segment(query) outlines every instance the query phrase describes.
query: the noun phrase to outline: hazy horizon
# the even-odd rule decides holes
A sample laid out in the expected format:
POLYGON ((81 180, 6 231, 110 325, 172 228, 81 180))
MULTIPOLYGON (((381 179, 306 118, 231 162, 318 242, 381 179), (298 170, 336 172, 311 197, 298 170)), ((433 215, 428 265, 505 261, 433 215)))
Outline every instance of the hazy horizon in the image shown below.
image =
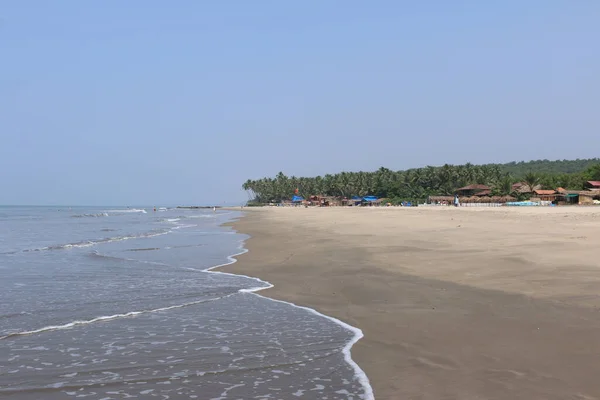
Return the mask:
POLYGON ((0 139, 1 204, 136 204, 171 205, 241 203, 248 199, 240 187, 246 180, 275 175, 278 171, 297 176, 311 176, 344 171, 375 170, 382 166, 396 171, 430 165, 503 163, 514 161, 598 158, 600 115, 596 109, 600 99, 600 55, 597 51, 599 2, 544 1, 485 3, 473 1, 413 3, 383 1, 367 4, 357 1, 285 3, 270 1, 231 4, 182 1, 173 7, 157 1, 85 3, 69 0, 54 4, 37 1, 8 1, 0 12, 0 139))

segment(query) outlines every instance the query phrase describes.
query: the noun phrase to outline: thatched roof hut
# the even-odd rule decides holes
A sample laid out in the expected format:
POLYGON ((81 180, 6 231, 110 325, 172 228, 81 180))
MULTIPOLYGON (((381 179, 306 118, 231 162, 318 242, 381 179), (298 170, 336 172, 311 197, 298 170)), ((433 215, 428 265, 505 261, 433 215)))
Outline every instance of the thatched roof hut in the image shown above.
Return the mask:
POLYGON ((454 199, 454 197, 452 196, 429 196, 429 200, 432 202, 452 202, 454 199))

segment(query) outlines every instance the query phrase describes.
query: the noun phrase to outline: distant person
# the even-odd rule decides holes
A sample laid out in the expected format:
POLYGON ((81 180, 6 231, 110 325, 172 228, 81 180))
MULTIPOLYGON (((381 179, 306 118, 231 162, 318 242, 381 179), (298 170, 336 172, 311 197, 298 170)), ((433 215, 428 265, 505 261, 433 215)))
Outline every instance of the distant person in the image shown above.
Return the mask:
POLYGON ((460 203, 459 204, 459 199, 458 194, 456 194, 454 200, 454 205, 455 207, 459 207, 460 203))

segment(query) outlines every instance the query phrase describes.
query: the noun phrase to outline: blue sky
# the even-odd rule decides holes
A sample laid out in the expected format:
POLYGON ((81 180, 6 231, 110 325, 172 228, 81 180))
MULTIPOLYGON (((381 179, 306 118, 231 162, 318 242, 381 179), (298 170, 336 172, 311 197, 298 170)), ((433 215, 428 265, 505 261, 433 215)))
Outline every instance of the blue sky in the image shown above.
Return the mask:
POLYGON ((600 146, 600 2, 593 0, 563 1, 371 1, 175 1, 59 1, 0 1, 0 204, 190 204, 240 202, 247 198, 240 188, 245 179, 274 175, 281 170, 290 175, 313 175, 349 170, 374 170, 381 166, 396 169, 451 163, 598 157, 600 146))

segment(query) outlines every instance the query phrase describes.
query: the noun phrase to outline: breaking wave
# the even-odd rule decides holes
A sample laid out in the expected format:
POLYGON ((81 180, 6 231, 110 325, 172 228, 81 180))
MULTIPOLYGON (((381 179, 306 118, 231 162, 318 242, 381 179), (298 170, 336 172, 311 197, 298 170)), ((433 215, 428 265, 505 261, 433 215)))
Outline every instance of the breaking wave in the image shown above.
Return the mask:
POLYGON ((73 215, 72 214, 72 218, 83 218, 90 217, 94 218, 101 217, 108 217, 109 215, 108 213, 104 212, 100 213, 83 214, 73 215))
POLYGON ((44 251, 59 250, 75 248, 81 248, 90 247, 99 244, 108 243, 140 238, 148 238, 167 234, 171 232, 171 229, 165 229, 134 235, 129 235, 119 236, 97 239, 88 240, 72 243, 62 244, 38 248, 21 250, 22 253, 44 251))
POLYGON ((86 320, 77 320, 61 325, 56 325, 48 326, 33 330, 9 333, 3 336, 0 336, 0 340, 2 340, 18 336, 24 336, 51 331, 69 329, 76 326, 90 324, 98 322, 104 322, 122 318, 134 317, 139 315, 164 311, 186 307, 222 299, 233 295, 234 293, 223 296, 209 299, 205 299, 186 303, 177 305, 169 306, 148 310, 133 311, 125 313, 106 316, 101 316, 86 320))
POLYGON ((133 213, 142 213, 146 214, 147 212, 146 210, 142 209, 118 209, 114 210, 109 210, 105 211, 106 213, 110 214, 114 214, 133 213))

